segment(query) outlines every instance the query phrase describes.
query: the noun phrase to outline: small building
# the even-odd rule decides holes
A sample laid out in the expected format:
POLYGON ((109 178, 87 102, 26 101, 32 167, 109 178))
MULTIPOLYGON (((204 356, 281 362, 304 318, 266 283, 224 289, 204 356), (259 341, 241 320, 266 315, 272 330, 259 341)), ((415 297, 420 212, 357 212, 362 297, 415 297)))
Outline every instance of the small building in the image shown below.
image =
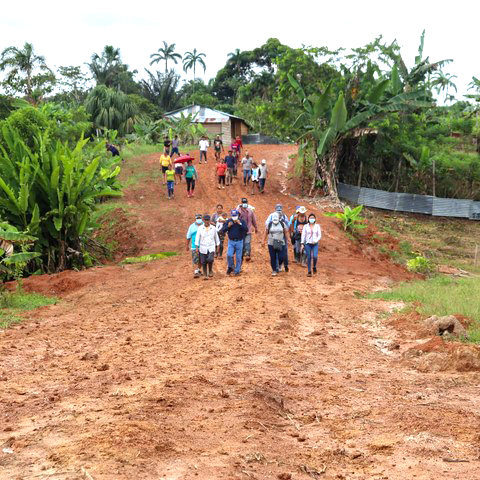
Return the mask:
POLYGON ((181 108, 165 114, 164 117, 180 117, 182 113, 185 117, 190 114, 196 115, 193 122, 203 124, 209 136, 220 135, 224 145, 230 145, 236 136, 241 136, 248 135, 249 131, 249 126, 246 121, 239 117, 207 107, 199 105, 193 105, 181 108))

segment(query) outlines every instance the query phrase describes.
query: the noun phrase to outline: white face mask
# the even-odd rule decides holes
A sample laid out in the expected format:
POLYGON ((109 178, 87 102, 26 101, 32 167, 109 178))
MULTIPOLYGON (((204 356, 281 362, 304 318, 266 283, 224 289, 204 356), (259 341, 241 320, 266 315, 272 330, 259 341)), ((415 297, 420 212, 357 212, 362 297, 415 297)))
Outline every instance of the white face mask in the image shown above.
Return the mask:
POLYGON ((238 216, 232 216, 232 220, 236 221, 237 219, 238 221, 238 216))
POLYGON ((196 224, 201 225, 203 223, 202 219, 196 219, 196 224))
POLYGON ((243 203, 242 206, 243 208, 247 208, 248 206, 248 204, 247 203, 243 203))
POLYGON ((279 219, 277 218, 278 219, 274 219, 272 220, 273 224, 278 224, 279 223, 279 219))
POLYGON ((314 224, 315 223, 315 219, 314 218, 310 218, 309 221, 310 224, 314 224))

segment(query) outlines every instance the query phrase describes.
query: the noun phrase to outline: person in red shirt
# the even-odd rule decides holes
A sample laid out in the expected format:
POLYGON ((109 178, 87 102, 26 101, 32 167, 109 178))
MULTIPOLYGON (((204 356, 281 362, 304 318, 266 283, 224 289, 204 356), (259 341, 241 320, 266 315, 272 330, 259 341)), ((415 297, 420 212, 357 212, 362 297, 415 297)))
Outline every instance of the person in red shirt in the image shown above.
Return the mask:
POLYGON ((222 189, 221 188, 225 189, 225 181, 227 166, 224 159, 220 159, 218 163, 216 165, 216 171, 218 179, 218 189, 222 189))

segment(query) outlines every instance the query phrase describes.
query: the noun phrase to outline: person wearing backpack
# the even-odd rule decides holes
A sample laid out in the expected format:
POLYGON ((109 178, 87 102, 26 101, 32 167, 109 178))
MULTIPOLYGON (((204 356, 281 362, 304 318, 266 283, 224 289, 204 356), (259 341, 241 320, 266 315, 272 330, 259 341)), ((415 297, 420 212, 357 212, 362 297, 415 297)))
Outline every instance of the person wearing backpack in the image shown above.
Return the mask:
POLYGON ((242 263, 243 242, 248 230, 247 224, 239 218, 239 212, 236 210, 231 210, 231 217, 225 222, 222 230, 228 237, 227 260, 228 267, 227 271, 227 275, 233 273, 236 277, 240 274, 242 263), (236 259, 236 264, 234 261, 234 256, 236 259))
POLYGON ((301 238, 304 227, 308 224, 308 220, 306 215, 307 209, 303 206, 299 206, 290 224, 290 234, 292 241, 294 252, 294 263, 301 263, 306 267, 306 261, 302 262, 302 249, 301 238))
POLYGON ((308 271, 307 276, 311 277, 312 273, 311 269, 312 259, 313 257, 313 273, 316 274, 318 269, 316 268, 318 255, 318 244, 322 236, 321 231, 320 225, 316 223, 316 217, 312 212, 308 218, 308 224, 303 228, 302 232, 301 243, 304 247, 307 258, 307 263, 308 271))
MULTIPOLYGON (((283 207, 280 203, 275 206, 275 212, 271 213, 267 218, 265 224, 265 228, 268 229, 268 225, 272 222, 273 215, 278 214, 280 220, 285 224, 287 229, 289 229, 290 224, 288 216, 283 212, 283 207)), ((287 240, 285 243, 281 262, 279 262, 279 268, 280 270, 283 263, 286 272, 288 272, 288 251, 287 240)))
MULTIPOLYGON (((272 214, 271 222, 269 223, 265 232, 263 244, 267 243, 269 252, 272 271, 272 276, 278 275, 279 271, 279 267, 284 261, 284 250, 286 246, 288 231, 287 226, 283 220, 281 220, 279 214, 276 212, 272 214)), ((288 272, 288 266, 286 266, 284 270, 288 272)))

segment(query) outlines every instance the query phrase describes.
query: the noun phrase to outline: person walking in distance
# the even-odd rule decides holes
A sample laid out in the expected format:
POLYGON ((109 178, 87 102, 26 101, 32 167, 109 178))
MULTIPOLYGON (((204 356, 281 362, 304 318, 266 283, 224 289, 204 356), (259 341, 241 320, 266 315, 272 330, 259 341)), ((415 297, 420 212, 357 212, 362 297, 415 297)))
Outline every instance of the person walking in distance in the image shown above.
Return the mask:
POLYGON ((250 261, 251 257, 251 244, 252 236, 253 232, 258 233, 257 221, 253 210, 249 207, 247 198, 242 198, 242 202, 238 207, 239 218, 246 224, 248 229, 244 239, 243 248, 243 252, 242 256, 245 257, 245 261, 250 261))
POLYGON ((251 179, 252 185, 252 189, 251 194, 255 196, 255 190, 260 191, 259 188, 259 171, 260 169, 254 161, 252 163, 251 179))
POLYGON ((198 252, 196 248, 195 240, 198 229, 203 223, 202 216, 201 214, 195 214, 195 222, 190 225, 187 232, 186 237, 186 247, 187 251, 191 250, 192 262, 194 269, 194 278, 198 278, 200 275, 200 269, 199 256, 198 252))
POLYGON ((211 224, 211 218, 208 214, 203 216, 203 225, 199 226, 195 240, 195 244, 200 257, 200 261, 203 271, 204 279, 208 279, 209 277, 213 277, 213 266, 215 254, 217 253, 218 247, 220 242, 217 230, 215 226, 211 224))
POLYGON ((166 172, 168 168, 171 163, 171 159, 166 150, 160 157, 160 163, 162 171, 162 185, 166 185, 166 172))
POLYGON ((216 165, 216 170, 218 181, 218 189, 222 189, 221 188, 225 189, 225 185, 226 175, 227 166, 224 160, 223 159, 219 159, 216 165))
POLYGON ((302 232, 304 228, 308 221, 306 214, 307 210, 304 206, 300 206, 297 210, 290 223, 290 236, 292 240, 294 252, 294 263, 302 263, 305 265, 307 264, 302 261, 303 246, 301 242, 302 232))
MULTIPOLYGON (((263 246, 267 241, 272 271, 272 276, 278 275, 279 271, 279 267, 284 261, 283 257, 288 233, 288 229, 285 223, 280 218, 279 214, 276 212, 271 215, 271 220, 268 225, 264 235, 263 246)), ((286 271, 288 271, 287 267, 286 271)))
POLYGON ((175 135, 174 138, 171 143, 171 150, 170 154, 172 158, 175 153, 178 156, 180 156, 179 149, 179 144, 178 135, 175 135))
POLYGON ((175 176, 175 184, 181 183, 182 181, 182 177, 184 173, 184 166, 182 162, 176 162, 175 164, 174 162, 175 176))
POLYGON ((175 174, 175 170, 174 170, 172 165, 170 164, 166 172, 165 172, 167 183, 167 197, 170 199, 174 197, 175 174))
POLYGON ((249 184, 251 176, 252 160, 252 159, 247 151, 245 155, 245 156, 241 161, 243 172, 243 178, 244 186, 246 186, 249 184))
POLYGON ((185 170, 185 177, 187 185, 187 197, 193 197, 194 195, 195 183, 198 178, 197 172, 195 168, 192 163, 192 159, 187 162, 187 166, 185 170))
POLYGON ((312 212, 308 217, 308 224, 303 228, 302 233, 301 242, 305 249, 305 253, 307 258, 307 270, 308 268, 307 276, 312 276, 312 272, 311 267, 313 258, 313 273, 317 274, 318 245, 322 235, 320 225, 316 223, 316 217, 312 212))
POLYGON ((231 147, 235 161, 234 162, 234 169, 233 173, 234 177, 237 177, 237 172, 240 155, 241 146, 235 141, 231 144, 231 147))
POLYGON ((200 159, 199 163, 201 164, 202 162, 202 158, 204 158, 206 164, 207 162, 207 152, 209 145, 209 144, 208 140, 206 136, 203 136, 201 140, 199 141, 200 159))
POLYGON ((164 139, 164 149, 167 155, 170 155, 170 151, 171 141, 168 136, 167 134, 164 139))
POLYGON ((226 212, 224 212, 222 204, 217 204, 215 213, 211 217, 211 223, 216 226, 217 230, 219 234, 220 243, 219 248, 219 257, 222 257, 223 253, 223 246, 225 234, 222 230, 225 222, 228 217, 226 212))
POLYGON ((228 186, 232 184, 234 174, 235 162, 235 158, 232 153, 232 150, 228 150, 228 154, 225 158, 225 162, 227 167, 226 174, 226 186, 228 186))
POLYGON ((229 275, 233 272, 236 276, 240 274, 242 263, 243 241, 248 230, 246 223, 240 220, 238 210, 231 210, 231 216, 224 224, 223 230, 228 237, 227 260, 228 267, 227 271, 227 275, 229 275))
MULTIPOLYGON (((287 215, 283 212, 283 208, 281 204, 277 204, 275 207, 275 212, 272 212, 267 218, 265 223, 265 227, 268 231, 268 227, 272 220, 273 216, 276 212, 278 214, 279 220, 285 224, 288 231, 290 224, 287 215)), ((290 271, 289 270, 288 263, 288 248, 287 241, 285 238, 285 243, 281 257, 281 261, 279 263, 278 270, 280 270, 283 264, 286 272, 290 271)))
POLYGON ((217 135, 213 142, 214 144, 214 148, 215 158, 217 162, 221 159, 220 158, 221 153, 224 153, 223 141, 221 140, 220 135, 217 135))
POLYGON ((259 181, 259 189, 260 193, 264 194, 266 180, 267 176, 267 169, 266 160, 262 158, 261 164, 259 168, 259 177, 258 175, 259 181))

